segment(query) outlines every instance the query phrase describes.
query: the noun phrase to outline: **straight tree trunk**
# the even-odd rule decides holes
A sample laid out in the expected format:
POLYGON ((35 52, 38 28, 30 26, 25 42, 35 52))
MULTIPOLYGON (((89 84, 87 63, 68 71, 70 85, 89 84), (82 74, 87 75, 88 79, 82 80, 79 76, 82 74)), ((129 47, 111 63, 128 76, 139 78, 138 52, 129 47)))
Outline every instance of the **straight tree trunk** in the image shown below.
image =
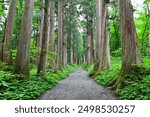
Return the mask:
POLYGON ((70 64, 73 64, 73 34, 71 29, 71 33, 70 44, 70 64))
POLYGON ((63 29, 63 52, 62 50, 63 54, 63 59, 62 57, 63 61, 63 68, 65 68, 67 64, 67 35, 66 24, 64 22, 63 29))
MULTIPOLYGON (((91 64, 91 33, 88 32, 90 31, 88 31, 87 36, 87 64, 91 64)), ((89 30, 90 29, 86 29, 88 30, 89 30)), ((88 25, 88 27, 89 27, 89 26, 88 25)))
POLYGON ((30 60, 30 40, 31 34, 32 22, 33 10, 34 4, 34 0, 26 0, 25 3, 24 12, 22 20, 21 29, 20 35, 18 48, 16 58, 15 60, 14 71, 15 74, 21 74, 25 75, 25 78, 28 79, 29 79, 30 73, 30 66, 29 68, 30 60))
MULTIPOLYGON (((37 45, 38 51, 37 55, 39 59, 40 57, 40 54, 42 43, 43 30, 44 18, 44 8, 41 8, 41 14, 40 12, 41 18, 41 20, 39 28, 39 35, 37 41, 37 45)), ((37 61, 37 67, 39 64, 39 60, 38 58, 37 61)), ((44 0, 42 0, 43 5, 44 4, 44 0)))
POLYGON ((11 42, 13 34, 13 30, 15 18, 16 13, 17 1, 19 0, 11 0, 8 13, 6 25, 5 30, 5 35, 4 33, 5 37, 4 35, 3 50, 2 48, 3 52, 3 61, 9 64, 12 64, 12 60, 11 49, 11 42))
POLYGON ((121 88, 123 85, 125 75, 129 73, 132 69, 133 68, 132 65, 135 64, 140 64, 142 60, 141 59, 140 53, 137 40, 137 36, 134 22, 133 17, 133 7, 131 3, 131 0, 119 0, 119 7, 121 23, 122 42, 122 68, 120 74, 117 79, 115 85, 113 87, 117 88, 121 88))
MULTIPOLYGON (((3 49, 5 36, 6 32, 5 34, 6 30, 4 28, 4 34, 2 40, 0 44, 0 60, 3 61, 3 51, 4 47, 3 49)), ((7 19, 6 17, 4 25, 6 28, 7 19)))
POLYGON ((43 26, 42 39, 42 45, 41 50, 39 63, 38 67, 37 74, 43 76, 44 78, 46 71, 46 70, 47 65, 46 67, 47 62, 48 50, 49 43, 48 45, 49 41, 48 32, 49 34, 48 30, 49 32, 48 28, 49 24, 49 10, 50 12, 49 8, 50 6, 50 2, 49 0, 45 0, 44 15, 44 22, 43 26))
MULTIPOLYGON (((49 51, 51 52, 55 52, 55 4, 54 0, 52 0, 50 6, 50 40, 49 51)), ((52 57, 54 60, 50 62, 51 69, 52 71, 56 71, 56 65, 55 56, 57 55, 53 54, 52 57)))
POLYGON ((109 47, 109 43, 107 33, 107 2, 104 0, 97 0, 97 43, 96 41, 97 45, 96 58, 97 59, 95 65, 95 76, 97 76, 102 70, 107 69, 109 68, 110 64, 109 47))
POLYGON ((59 0, 58 3, 58 59, 57 63, 58 61, 57 65, 58 69, 62 69, 63 66, 62 65, 63 61, 62 58, 63 54, 62 51, 63 47, 62 49, 63 43, 63 35, 62 37, 63 31, 63 7, 62 9, 63 5, 63 1, 61 0, 59 0))
POLYGON ((134 22, 133 17, 133 11, 132 7, 131 0, 119 0, 119 6, 121 22, 121 26, 122 40, 122 47, 123 51, 122 58, 122 71, 126 73, 126 72, 130 71, 132 63, 133 64, 139 64, 141 63, 141 59, 140 52, 138 47, 137 36, 134 22))
POLYGON ((91 23, 90 21, 91 25, 91 32, 90 30, 91 34, 91 64, 95 63, 94 62, 94 39, 93 35, 94 37, 93 24, 93 15, 91 18, 91 23))
POLYGON ((94 55, 94 46, 93 33, 93 18, 91 15, 90 19, 87 19, 87 23, 88 21, 87 26, 87 62, 88 64, 92 64, 93 63, 94 55))

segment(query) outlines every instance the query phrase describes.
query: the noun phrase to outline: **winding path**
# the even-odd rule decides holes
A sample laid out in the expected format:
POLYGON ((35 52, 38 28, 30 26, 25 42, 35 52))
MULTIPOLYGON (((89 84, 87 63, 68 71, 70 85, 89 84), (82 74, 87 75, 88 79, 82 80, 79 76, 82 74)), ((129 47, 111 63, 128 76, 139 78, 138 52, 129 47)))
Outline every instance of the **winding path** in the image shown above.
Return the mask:
POLYGON ((78 69, 77 71, 69 75, 70 76, 66 79, 61 81, 57 86, 50 90, 45 93, 45 94, 38 98, 38 100, 115 100, 116 98, 112 92, 108 89, 96 83, 93 79, 89 77, 87 72, 82 69, 78 69))

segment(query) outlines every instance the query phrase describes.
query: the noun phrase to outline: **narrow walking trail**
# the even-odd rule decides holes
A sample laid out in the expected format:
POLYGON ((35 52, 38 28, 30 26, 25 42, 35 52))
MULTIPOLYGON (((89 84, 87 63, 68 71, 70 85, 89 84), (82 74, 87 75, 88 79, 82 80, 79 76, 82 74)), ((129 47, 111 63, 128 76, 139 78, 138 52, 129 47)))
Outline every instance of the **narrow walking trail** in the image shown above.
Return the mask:
POLYGON ((78 69, 77 71, 69 75, 70 76, 66 79, 61 81, 57 86, 50 90, 45 93, 45 94, 38 98, 40 100, 114 100, 116 99, 114 95, 109 89, 105 88, 102 86, 96 83, 93 79, 89 77, 87 72, 82 69, 78 69))

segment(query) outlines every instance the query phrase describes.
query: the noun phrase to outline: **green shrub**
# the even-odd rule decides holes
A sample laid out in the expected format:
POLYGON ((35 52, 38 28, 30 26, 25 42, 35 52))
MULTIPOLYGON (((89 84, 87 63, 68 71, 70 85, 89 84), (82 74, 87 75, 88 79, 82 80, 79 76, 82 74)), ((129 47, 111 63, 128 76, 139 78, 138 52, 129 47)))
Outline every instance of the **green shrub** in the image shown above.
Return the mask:
POLYGON ((92 65, 94 64, 90 65, 88 69, 87 68, 88 74, 92 74, 94 70, 94 65, 92 65))
MULTIPOLYGON (((122 99, 131 99, 129 100, 136 99, 141 100, 150 99, 150 59, 147 57, 143 59, 143 63, 139 65, 133 65, 133 70, 129 73, 131 74, 127 74, 125 77, 124 87, 122 89, 118 89, 115 91, 116 95, 122 99)), ((106 86, 110 83, 116 78, 120 71, 121 66, 121 62, 120 58, 116 57, 112 57, 111 60, 111 65, 110 69, 102 71, 100 75, 95 78, 94 78, 96 82, 100 83, 98 84, 106 85, 106 86)), ((90 70, 93 67, 89 67, 90 70)))
POLYGON ((119 49, 112 52, 111 53, 112 56, 115 57, 121 57, 122 55, 122 48, 119 48, 119 49))
POLYGON ((126 86, 121 89, 116 90, 116 94, 122 98, 120 99, 128 99, 132 100, 134 99, 143 100, 150 99, 150 66, 147 66, 148 63, 144 63, 140 65, 136 65, 132 66, 135 68, 130 72, 131 73, 125 76, 125 80, 124 84, 126 86))
POLYGON ((7 63, 3 62, 0 61, 0 71, 11 71, 12 70, 12 66, 8 65, 7 63))
POLYGON ((19 75, 15 75, 11 73, 7 72, 0 72, 0 99, 7 100, 22 100, 35 99, 41 95, 46 91, 49 89, 50 89, 56 85, 59 81, 67 77, 70 73, 75 71, 76 70, 78 66, 76 65, 71 66, 67 65, 67 67, 62 71, 58 71, 57 73, 47 72, 46 77, 47 78, 42 78, 37 76, 36 73, 36 69, 32 69, 31 72, 31 79, 29 81, 21 80, 25 76, 19 75))
POLYGON ((116 58, 112 57, 111 58, 112 62, 111 60, 111 67, 107 70, 102 71, 99 76, 98 76, 94 78, 97 83, 98 81, 98 83, 103 85, 107 85, 113 80, 115 79, 113 78, 117 78, 116 77, 119 73, 121 65, 120 66, 121 62, 120 58, 114 57, 116 58))

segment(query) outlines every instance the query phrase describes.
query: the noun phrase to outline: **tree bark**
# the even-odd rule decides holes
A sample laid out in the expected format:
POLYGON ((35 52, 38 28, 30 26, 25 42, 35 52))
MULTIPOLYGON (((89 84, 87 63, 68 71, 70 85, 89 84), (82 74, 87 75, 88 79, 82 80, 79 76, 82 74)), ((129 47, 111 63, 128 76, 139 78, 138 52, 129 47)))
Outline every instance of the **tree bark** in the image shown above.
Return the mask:
POLYGON ((71 29, 71 33, 70 44, 70 64, 73 64, 73 33, 71 29))
POLYGON ((63 29, 63 49, 62 53, 63 51, 62 55, 63 53, 63 59, 62 57, 63 61, 63 68, 65 68, 67 64, 67 35, 66 24, 64 22, 63 29))
POLYGON ((63 1, 61 0, 59 0, 58 3, 58 59, 57 63, 58 61, 57 65, 58 69, 62 69, 63 68, 62 64, 63 62, 62 58, 63 54, 62 51, 63 47, 62 49, 63 43, 63 35, 62 37, 63 31, 63 7, 62 9, 63 5, 63 1))
POLYGON ((5 37, 4 35, 3 50, 2 48, 3 52, 3 61, 9 64, 12 64, 12 60, 11 49, 11 42, 13 34, 13 30, 15 18, 16 13, 17 1, 19 0, 11 0, 8 13, 6 25, 5 30, 5 35, 4 33, 5 37))
POLYGON ((97 40, 96 44, 97 43, 96 57, 95 68, 94 66, 95 72, 95 76, 97 76, 102 70, 107 69, 109 68, 110 64, 109 46, 109 42, 107 34, 107 2, 104 0, 97 0, 97 40))
POLYGON ((87 19, 87 62, 88 64, 92 64, 94 59, 94 46, 93 33, 93 16, 90 16, 90 19, 87 19))
POLYGON ((140 54, 140 51, 138 46, 137 37, 134 21, 133 16, 133 7, 131 3, 131 0, 119 0, 119 7, 121 23, 122 42, 122 68, 120 73, 116 80, 116 82, 114 86, 113 87, 117 88, 121 88, 123 85, 124 80, 125 76, 126 75, 133 69, 132 65, 135 64, 140 64, 142 62, 140 54))
POLYGON ((94 62, 94 37, 93 24, 94 21, 92 20, 94 20, 92 15, 91 20, 91 64, 95 63, 94 62))
MULTIPOLYGON (((6 30, 4 28, 4 34, 2 40, 0 44, 0 60, 3 61, 3 51, 4 47, 3 49, 5 36, 6 33, 5 32, 6 30)), ((4 25, 6 28, 7 19, 6 17, 4 25)))
MULTIPOLYGON (((41 14, 40 12, 41 17, 41 20, 39 28, 39 36, 37 40, 37 45, 38 51, 37 55, 39 59, 40 57, 40 54, 42 43, 43 29, 44 25, 43 27, 44 21, 44 8, 41 8, 41 14)), ((37 61, 37 67, 39 64, 39 60, 38 58, 37 61)), ((43 5, 44 4, 44 0, 42 0, 43 5)))
POLYGON ((33 10, 34 4, 34 0, 27 0, 25 1, 24 14, 22 20, 21 29, 19 42, 16 58, 15 60, 14 71, 15 74, 21 74, 25 75, 25 78, 28 79, 29 79, 30 73, 30 69, 29 65, 30 61, 30 39, 31 35, 32 21, 33 10))
POLYGON ((119 7, 120 13, 121 25, 122 41, 122 47, 123 51, 122 56, 122 70, 123 72, 127 72, 130 71, 132 63, 133 64, 139 64, 141 63, 141 59, 140 52, 138 47, 137 36, 134 22, 133 17, 133 9, 132 9, 133 7, 131 3, 131 0, 119 0, 119 7))
MULTIPOLYGON (((49 45, 50 43, 49 47, 49 51, 55 53, 55 4, 54 0, 52 0, 50 6, 50 41, 49 45)), ((56 65, 55 56, 57 55, 53 54, 52 57, 54 60, 51 61, 50 64, 51 67, 50 67, 53 72, 56 71, 56 65)))
POLYGON ((42 39, 42 44, 40 56, 40 59, 38 67, 37 74, 43 76, 44 78, 46 71, 46 70, 47 64, 46 66, 47 62, 48 50, 49 43, 48 45, 49 41, 48 32, 49 34, 48 30, 49 31, 48 27, 49 25, 49 10, 50 12, 49 8, 50 6, 50 2, 49 0, 45 0, 44 15, 44 22, 43 26, 42 39))

